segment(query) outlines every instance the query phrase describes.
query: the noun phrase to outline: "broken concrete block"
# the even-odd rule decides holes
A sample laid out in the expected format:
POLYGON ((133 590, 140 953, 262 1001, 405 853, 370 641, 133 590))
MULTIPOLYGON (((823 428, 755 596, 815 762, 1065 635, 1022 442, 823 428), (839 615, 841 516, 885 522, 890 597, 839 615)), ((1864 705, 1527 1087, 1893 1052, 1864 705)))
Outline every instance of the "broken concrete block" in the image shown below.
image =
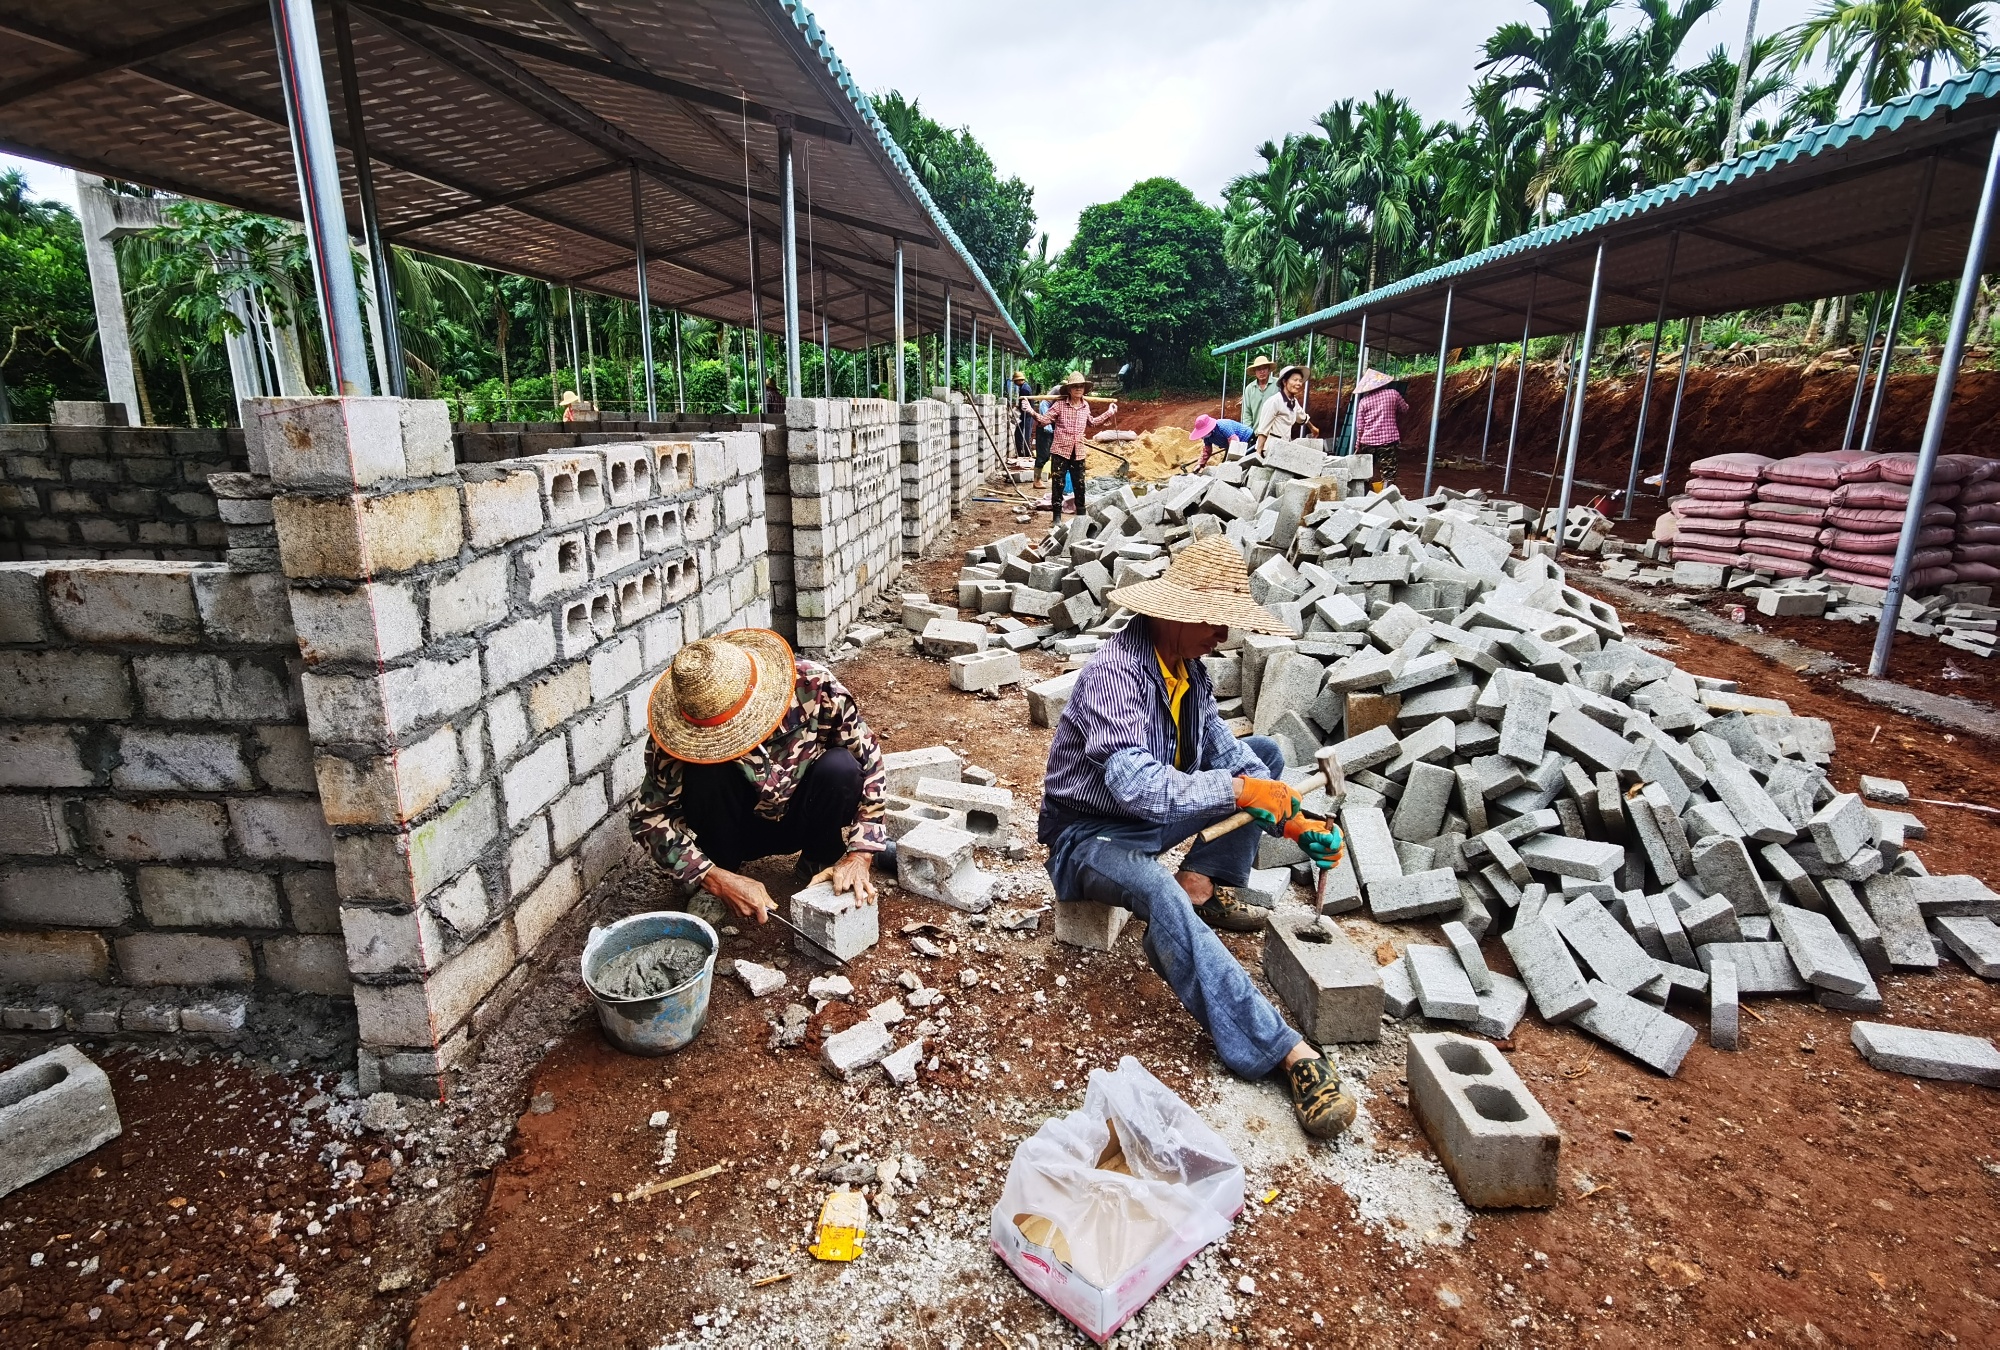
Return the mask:
POLYGON ((2000 979, 2000 927, 1992 919, 1978 916, 1943 916, 1932 921, 1935 929, 1946 945, 1974 974, 1986 979, 2000 979))
POLYGON ((1694 868, 1703 890, 1726 897, 1738 916, 1761 914, 1768 912, 1768 897, 1743 839, 1724 835, 1713 835, 1696 843, 1691 850, 1694 868))
POLYGON ((947 746, 930 746, 911 750, 888 752, 883 755, 886 793, 893 796, 913 797, 916 784, 923 779, 959 780, 965 760, 947 746))
POLYGON ((810 943, 843 961, 850 960, 876 943, 879 937, 879 910, 875 904, 859 904, 852 893, 835 894, 829 883, 821 882, 795 893, 791 898, 791 921, 805 936, 796 943, 802 953, 817 957, 822 955, 810 943))
POLYGON ((891 1081, 900 1087, 909 1086, 916 1081, 925 1043, 920 1039, 906 1045, 883 1058, 881 1064, 891 1081))
POLYGON ((1110 951, 1132 916, 1130 910, 1093 901, 1076 901, 1057 899, 1053 904, 1054 936, 1057 941, 1087 950, 1110 951))
POLYGON ((1773 929, 1783 944, 1802 978, 1811 985, 1845 994, 1858 994, 1872 983, 1862 962, 1846 946, 1830 921, 1823 914, 1789 905, 1773 905, 1770 912, 1773 929))
POLYGON ((1442 925, 1442 934, 1464 968, 1469 981, 1476 993, 1485 994, 1493 989, 1493 976, 1484 959, 1478 941, 1462 922, 1450 921, 1442 925))
POLYGON ((1498 1040, 1508 1039, 1525 1014, 1530 995, 1526 985, 1514 978, 1500 973, 1492 973, 1492 988, 1478 994, 1479 1016, 1472 1026, 1476 1033, 1498 1040))
POLYGON ((1687 939, 1694 946, 1716 943, 1740 941, 1742 936, 1736 911, 1726 897, 1716 893, 1692 903, 1678 913, 1678 918, 1687 939))
POLYGON ((912 795, 919 801, 964 814, 965 830, 979 842, 991 845, 1005 838, 1011 828, 1014 799, 1012 790, 947 779, 921 779, 917 784, 912 795))
POLYGON ((1414 1015, 1419 1009, 1415 988, 1410 979, 1408 964, 1399 954, 1392 962, 1377 967, 1384 994, 1384 1008, 1386 1016, 1401 1019, 1414 1015))
POLYGON ((1330 868, 1317 868, 1315 904, 1320 913, 1329 916, 1350 912, 1361 907, 1362 894, 1351 853, 1344 850, 1340 861, 1330 868))
POLYGON ((759 998, 785 988, 786 978, 784 972, 748 960, 736 959, 733 963, 733 972, 743 983, 751 998, 759 998))
POLYGON ((1871 1065, 1881 1070, 1949 1081, 1974 1083, 2000 1088, 2000 1052, 1990 1040, 1979 1037, 1905 1026, 1859 1021, 1854 1023, 1850 1034, 1855 1047, 1871 1065))
POLYGON ((1000 688, 1020 682, 1023 678, 1019 655, 1014 650, 994 649, 953 656, 948 663, 949 680, 952 687, 961 691, 976 692, 1000 688))
POLYGON ((1263 973, 1307 1039, 1315 1044, 1378 1041, 1384 1004, 1382 980, 1375 965, 1331 920, 1286 916, 1272 918, 1265 928, 1263 973))
POLYGON ((103 1071, 73 1045, 62 1045, 0 1073, 0 1196, 7 1195, 68 1165, 117 1137, 123 1130, 110 1083, 103 1071))
POLYGON ((864 1018, 852 1026, 826 1037, 822 1045, 821 1062, 834 1077, 844 1080, 850 1079, 860 1070, 882 1061, 894 1048, 894 1040, 887 1028, 871 1018, 864 1018))
POLYGON ((1559 1199, 1560 1132, 1513 1069, 1493 1047, 1471 1038, 1448 1033, 1417 1033, 1410 1036, 1405 1067, 1412 1111, 1467 1204, 1479 1208, 1552 1206, 1559 1199))
POLYGON ((1476 1020, 1479 1012, 1476 994, 1454 954, 1447 948, 1421 944, 1409 944, 1404 953, 1411 981, 1425 1017, 1430 1019, 1469 1022, 1476 1020))
POLYGON ((1807 830, 1820 858, 1830 864, 1844 863, 1873 842, 1874 832, 1872 816, 1858 794, 1841 793, 1836 795, 1807 820, 1807 830))
POLYGON ((1811 987, 1801 978, 1784 945, 1778 942, 1747 941, 1738 943, 1707 944, 1697 948, 1697 957, 1704 971, 1711 971, 1717 961, 1728 961, 1735 966, 1739 997, 1758 996, 1808 992, 1811 987))
POLYGON ((1696 1030, 1659 1009, 1599 981, 1592 981, 1589 987, 1595 1004, 1573 1019, 1573 1024, 1656 1071, 1672 1078, 1696 1038, 1696 1030))
MULTIPOLYGON (((976 836, 938 822, 926 822, 897 840, 897 881, 902 890, 927 898, 934 899, 970 913, 981 913, 992 904, 992 877, 976 866, 973 859, 976 836)), ((995 789, 972 789, 988 793, 995 789)))

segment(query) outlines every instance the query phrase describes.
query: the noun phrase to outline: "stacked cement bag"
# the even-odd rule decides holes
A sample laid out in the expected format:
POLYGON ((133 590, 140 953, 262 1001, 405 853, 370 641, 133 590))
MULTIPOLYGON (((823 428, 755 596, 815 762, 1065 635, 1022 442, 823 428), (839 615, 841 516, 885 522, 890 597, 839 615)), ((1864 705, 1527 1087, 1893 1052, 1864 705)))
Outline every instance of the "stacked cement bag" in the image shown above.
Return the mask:
POLYGON ((1954 578, 1960 582, 1989 584, 2000 582, 2000 460, 1977 460, 1974 471, 1961 480, 1961 493, 1956 504, 1956 524, 1953 553, 1954 578))
POLYGON ((1808 455, 1772 461, 1764 467, 1754 500, 1749 507, 1744 546, 1751 568, 1774 576, 1802 578, 1814 572, 1824 515, 1841 480, 1843 458, 1835 455, 1808 455))
POLYGON ((1693 463, 1686 493, 1670 502, 1677 522, 1672 553, 1676 561, 1706 562, 1738 567, 1749 565, 1742 552, 1745 526, 1763 469, 1773 461, 1765 456, 1737 453, 1709 457, 1693 463))
MULTIPOLYGON (((1827 579, 1881 589, 1888 585, 1916 470, 1917 455, 1880 455, 1848 464, 1843 470, 1843 481, 1833 490, 1820 543, 1820 561, 1827 579)), ((1954 501, 1960 496, 1969 465, 1983 462, 1960 456, 1940 456, 1927 500, 1905 593, 1918 594, 1953 582, 1954 501)))

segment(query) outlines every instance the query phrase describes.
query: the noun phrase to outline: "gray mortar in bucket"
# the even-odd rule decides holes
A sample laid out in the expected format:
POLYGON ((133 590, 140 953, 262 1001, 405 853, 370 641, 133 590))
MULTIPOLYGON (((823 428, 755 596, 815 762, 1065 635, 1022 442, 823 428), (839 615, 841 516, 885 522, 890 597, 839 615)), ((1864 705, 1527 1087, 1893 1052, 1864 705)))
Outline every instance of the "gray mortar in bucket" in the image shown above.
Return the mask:
POLYGON ((665 1054, 689 1044, 705 1023, 720 938, 700 917, 680 911, 657 911, 630 916, 590 932, 581 957, 580 973, 596 1004, 600 1022, 608 1039, 627 1052, 650 1055, 665 1054), (696 973, 672 987, 635 996, 608 993, 599 983, 609 966, 621 958, 673 939, 684 939, 702 948, 703 958, 696 973))

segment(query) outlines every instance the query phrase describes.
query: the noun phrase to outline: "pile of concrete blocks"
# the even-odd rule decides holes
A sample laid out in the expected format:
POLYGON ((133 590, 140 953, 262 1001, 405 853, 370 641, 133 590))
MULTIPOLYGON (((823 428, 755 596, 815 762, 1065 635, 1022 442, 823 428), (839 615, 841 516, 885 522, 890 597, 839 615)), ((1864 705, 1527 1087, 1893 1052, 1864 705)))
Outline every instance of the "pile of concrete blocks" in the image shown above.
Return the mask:
MULTIPOLYGON (((1204 663, 1222 715, 1236 732, 1277 740, 1308 812, 1340 821, 1348 856, 1318 884, 1322 914, 1366 910, 1378 923, 1443 922, 1447 945, 1413 944, 1379 975, 1388 1008, 1507 1037, 1532 1001, 1545 1020, 1569 1023, 1663 1073, 1673 1074, 1697 1037, 1669 1006, 1727 1020, 1734 1006, 1710 1008, 1712 970, 1729 963, 1736 997, 1808 992, 1837 1009, 1877 1010, 1882 972, 1937 966, 1937 945, 1961 944, 1978 971, 2000 899, 1974 877, 1932 878, 1906 843, 1923 835, 1918 819, 1836 790, 1825 768, 1834 750, 1831 725, 1722 680, 1690 673, 1628 637, 1614 607, 1574 587, 1553 555, 1526 538, 1531 512, 1516 504, 1448 491, 1411 501, 1394 488, 1350 496, 1340 464, 1284 450, 1279 464, 1250 459, 1116 495, 1038 545, 1018 534, 968 554, 966 581, 1074 638, 1101 640, 1127 621, 1106 592, 1160 572, 1184 543, 1217 532, 1243 548, 1255 598, 1292 627, 1291 636, 1236 635, 1204 663), (1488 970, 1479 943, 1504 936, 1520 979, 1488 970), (1313 757, 1330 747, 1347 784, 1341 800, 1330 799, 1313 757)), ((1256 864, 1312 872, 1294 843, 1264 838, 1256 864)), ((1064 924, 1060 900, 1056 927, 1115 937, 1115 923, 1064 924)), ((980 626, 931 614, 927 629, 980 626)), ((1067 695, 1042 692, 1045 715, 1067 695)))

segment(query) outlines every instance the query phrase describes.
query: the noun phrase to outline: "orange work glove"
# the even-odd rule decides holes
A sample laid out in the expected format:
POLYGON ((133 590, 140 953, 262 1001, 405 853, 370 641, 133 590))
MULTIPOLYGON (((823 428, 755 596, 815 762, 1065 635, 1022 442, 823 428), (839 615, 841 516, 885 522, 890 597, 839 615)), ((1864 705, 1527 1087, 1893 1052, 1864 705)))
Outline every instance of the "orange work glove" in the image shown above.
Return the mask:
POLYGON ((1300 814, 1300 800, 1297 794, 1281 781, 1240 776, 1235 781, 1237 807, 1246 811, 1269 833, 1275 835, 1284 833, 1286 824, 1300 814))
POLYGON ((1330 868, 1338 865, 1344 853, 1344 838, 1339 826, 1301 814, 1288 822, 1284 834, 1298 844, 1312 862, 1322 868, 1330 868))

